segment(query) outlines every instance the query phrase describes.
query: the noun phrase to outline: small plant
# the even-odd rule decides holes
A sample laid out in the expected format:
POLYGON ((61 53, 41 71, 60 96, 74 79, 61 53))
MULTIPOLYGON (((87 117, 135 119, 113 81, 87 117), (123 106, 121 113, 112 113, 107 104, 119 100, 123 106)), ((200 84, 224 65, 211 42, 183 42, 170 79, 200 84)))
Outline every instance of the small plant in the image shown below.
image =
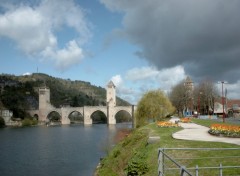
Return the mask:
POLYGON ((146 155, 143 153, 136 153, 136 154, 129 162, 126 169, 125 169, 127 172, 127 176, 140 176, 145 174, 149 169, 146 162, 146 155))
POLYGON ((229 137, 240 137, 240 126, 238 125, 234 125, 218 124, 212 124, 210 128, 209 133, 215 135, 221 135, 229 137))

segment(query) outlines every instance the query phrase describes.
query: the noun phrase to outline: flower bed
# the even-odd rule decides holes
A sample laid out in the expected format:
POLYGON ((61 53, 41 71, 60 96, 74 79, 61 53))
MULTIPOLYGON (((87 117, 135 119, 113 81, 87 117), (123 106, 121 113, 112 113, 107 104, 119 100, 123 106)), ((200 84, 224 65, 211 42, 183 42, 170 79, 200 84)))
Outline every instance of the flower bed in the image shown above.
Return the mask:
POLYGON ((218 124, 212 124, 210 128, 209 133, 214 135, 221 136, 221 135, 229 137, 238 137, 239 139, 240 135, 240 126, 238 125, 234 125, 218 124))
POLYGON ((180 122, 185 123, 190 123, 191 121, 191 119, 189 118, 182 118, 181 117, 180 122))
POLYGON ((158 127, 178 127, 178 124, 173 123, 169 121, 158 121, 157 124, 158 127))

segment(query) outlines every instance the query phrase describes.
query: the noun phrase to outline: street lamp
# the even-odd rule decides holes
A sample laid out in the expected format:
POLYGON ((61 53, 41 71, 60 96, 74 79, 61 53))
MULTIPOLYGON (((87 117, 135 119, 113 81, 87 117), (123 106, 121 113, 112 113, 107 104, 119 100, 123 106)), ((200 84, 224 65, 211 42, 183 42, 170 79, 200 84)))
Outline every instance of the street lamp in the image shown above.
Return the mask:
POLYGON ((198 99, 198 114, 200 114, 200 96, 202 93, 203 92, 199 92, 198 99))
POLYGON ((224 104, 224 96, 223 85, 227 83, 228 82, 221 81, 222 87, 222 109, 223 113, 222 117, 223 119, 223 123, 225 123, 225 117, 224 104))

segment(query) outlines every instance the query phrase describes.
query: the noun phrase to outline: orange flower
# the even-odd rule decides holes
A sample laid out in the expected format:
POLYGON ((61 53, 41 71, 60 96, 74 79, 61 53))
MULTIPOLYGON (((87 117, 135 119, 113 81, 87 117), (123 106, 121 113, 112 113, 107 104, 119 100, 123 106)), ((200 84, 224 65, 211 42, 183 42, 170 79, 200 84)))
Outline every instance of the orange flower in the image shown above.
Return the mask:
POLYGON ((223 134, 227 136, 233 136, 237 137, 240 136, 240 126, 238 125, 234 125, 218 124, 212 124, 210 128, 210 132, 216 134, 223 134))
POLYGON ((169 121, 158 121, 157 124, 158 127, 176 127, 179 125, 174 123, 173 123, 169 121))
POLYGON ((191 122, 190 118, 182 118, 181 117, 180 122, 185 123, 190 123, 191 122))

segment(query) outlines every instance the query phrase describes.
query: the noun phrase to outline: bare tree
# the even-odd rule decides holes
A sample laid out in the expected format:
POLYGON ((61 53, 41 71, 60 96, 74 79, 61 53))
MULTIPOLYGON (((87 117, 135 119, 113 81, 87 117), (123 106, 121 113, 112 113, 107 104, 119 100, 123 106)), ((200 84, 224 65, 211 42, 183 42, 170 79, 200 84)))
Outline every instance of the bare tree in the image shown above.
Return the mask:
POLYGON ((188 88, 185 86, 184 85, 184 81, 181 82, 172 88, 172 90, 169 95, 169 98, 172 103, 175 107, 177 111, 179 116, 180 116, 184 115, 181 113, 185 110, 189 103, 190 102, 192 101, 191 97, 191 93, 190 95, 188 88))
POLYGON ((204 80, 197 86, 196 87, 194 91, 194 103, 197 108, 200 112, 202 114, 213 114, 214 112, 214 102, 217 97, 218 97, 218 93, 217 89, 215 85, 212 81, 208 80, 204 80))
POLYGON ((203 114, 210 114, 214 113, 214 102, 217 97, 218 97, 218 93, 217 89, 215 85, 212 81, 208 80, 205 80, 193 88, 186 86, 184 80, 172 88, 172 90, 169 95, 169 97, 172 103, 175 107, 177 111, 179 116, 183 116, 182 112, 191 110, 192 111, 198 111, 198 113, 203 114))

